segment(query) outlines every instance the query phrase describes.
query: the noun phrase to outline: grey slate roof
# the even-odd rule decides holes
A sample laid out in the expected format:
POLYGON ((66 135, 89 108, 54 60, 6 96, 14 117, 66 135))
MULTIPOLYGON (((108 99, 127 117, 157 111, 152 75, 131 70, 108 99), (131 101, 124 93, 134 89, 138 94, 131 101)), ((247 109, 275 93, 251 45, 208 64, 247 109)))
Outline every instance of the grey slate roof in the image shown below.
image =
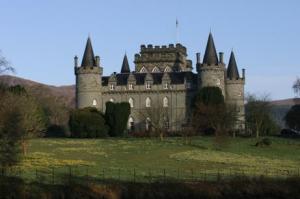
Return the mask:
POLYGON ((210 32, 208 39, 205 52, 203 62, 203 64, 212 65, 218 65, 218 58, 214 42, 212 34, 210 32))
MULTIPOLYGON (((185 78, 185 77, 192 76, 192 83, 196 84, 197 82, 197 74, 195 74, 191 72, 171 72, 169 73, 171 84, 184 84, 185 78)), ((116 74, 117 84, 118 85, 127 85, 127 81, 129 76, 129 73, 118 73, 120 74, 116 74)), ((144 85, 145 83, 145 78, 147 73, 132 73, 135 77, 136 81, 136 85, 144 85)), ((165 73, 151 73, 151 74, 153 78, 153 84, 161 84, 162 82, 163 74, 165 73)), ((102 86, 106 86, 108 85, 108 81, 110 76, 103 76, 102 79, 102 86)))
POLYGON ((93 50, 90 37, 88 37, 85 50, 84 53, 81 66, 87 67, 96 66, 96 63, 93 50))
POLYGON ((121 73, 130 73, 130 69, 127 57, 126 53, 124 56, 122 65, 121 69, 121 73))
POLYGON ((230 79, 239 79, 239 74, 238 69, 235 58, 233 51, 231 51, 231 53, 228 66, 227 71, 227 77, 230 79))

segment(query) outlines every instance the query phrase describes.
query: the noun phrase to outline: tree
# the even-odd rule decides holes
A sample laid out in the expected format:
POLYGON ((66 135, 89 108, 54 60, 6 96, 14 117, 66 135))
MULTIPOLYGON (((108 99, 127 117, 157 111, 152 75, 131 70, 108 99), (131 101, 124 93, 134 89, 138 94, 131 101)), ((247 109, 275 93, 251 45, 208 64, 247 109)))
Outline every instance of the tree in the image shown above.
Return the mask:
POLYGON ((86 108, 74 110, 70 113, 69 125, 71 133, 71 136, 77 138, 92 138, 105 137, 108 135, 109 127, 105 124, 105 120, 103 114, 95 108, 89 107, 87 108, 86 108))
POLYGON ((296 80, 294 83, 292 89, 293 87, 294 93, 298 96, 300 96, 300 79, 298 76, 296 80))
POLYGON ((237 118, 236 117, 236 111, 234 107, 225 103, 223 95, 221 90, 217 87, 203 87, 197 94, 194 101, 194 106, 195 106, 193 115, 192 119, 192 123, 196 131, 201 131, 201 132, 209 130, 214 130, 216 136, 226 135, 230 131, 232 130, 237 118))
POLYGON ((285 122, 288 127, 297 131, 300 131, 300 106, 298 103, 297 105, 293 105, 287 113, 284 118, 285 122))
POLYGON ((22 134, 24 133, 21 124, 21 114, 18 106, 11 103, 11 102, 14 97, 11 93, 5 93, 5 94, 1 92, 0 111, 0 167, 4 169, 4 171, 9 167, 17 163, 20 159, 20 142, 22 134))
POLYGON ((0 75, 7 72, 15 72, 15 71, 14 69, 6 59, 6 58, 1 55, 1 50, 0 52, 0 75))
POLYGON ((127 102, 114 103, 112 102, 107 102, 106 105, 106 109, 105 116, 106 122, 110 128, 109 135, 112 136, 123 136, 126 129, 128 120, 130 113, 130 104, 127 102))
POLYGON ((162 103, 156 102, 158 103, 151 103, 151 106, 144 109, 140 110, 139 114, 141 119, 145 122, 145 129, 149 134, 150 135, 159 136, 160 140, 163 141, 165 136, 168 129, 171 125, 168 116, 169 108, 167 107, 163 107, 162 103))
POLYGON ((257 139, 261 134, 266 134, 271 133, 272 129, 276 129, 276 125, 272 118, 270 114, 271 113, 271 109, 272 107, 269 101, 268 95, 265 95, 258 97, 255 95, 248 94, 247 99, 247 103, 245 107, 246 115, 246 124, 248 129, 252 134, 254 131, 257 139))

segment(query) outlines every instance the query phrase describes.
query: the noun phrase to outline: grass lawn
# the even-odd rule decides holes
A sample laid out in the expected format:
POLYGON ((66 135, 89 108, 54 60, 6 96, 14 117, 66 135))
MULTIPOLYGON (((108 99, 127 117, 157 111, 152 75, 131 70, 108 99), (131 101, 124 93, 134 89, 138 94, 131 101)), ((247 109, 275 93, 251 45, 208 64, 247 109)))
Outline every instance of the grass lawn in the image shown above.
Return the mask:
POLYGON ((20 165, 26 176, 33 176, 36 169, 52 171, 51 170, 68 172, 69 166, 71 166, 73 172, 83 175, 87 173, 92 176, 99 176, 103 175, 103 168, 106 176, 115 176, 119 175, 129 177, 133 175, 134 168, 137 176, 150 175, 162 175, 165 168, 166 176, 184 178, 191 175, 198 177, 204 173, 209 175, 214 173, 220 172, 224 174, 232 174, 242 172, 248 175, 258 175, 262 174, 273 175, 282 175, 289 171, 298 174, 300 166, 300 140, 296 140, 271 137, 272 145, 268 147, 255 147, 256 139, 252 138, 230 138, 225 146, 218 150, 214 145, 213 137, 193 137, 191 145, 185 144, 183 138, 168 138, 162 142, 157 139, 141 138, 119 138, 97 139, 32 139, 29 143, 28 153, 20 165))

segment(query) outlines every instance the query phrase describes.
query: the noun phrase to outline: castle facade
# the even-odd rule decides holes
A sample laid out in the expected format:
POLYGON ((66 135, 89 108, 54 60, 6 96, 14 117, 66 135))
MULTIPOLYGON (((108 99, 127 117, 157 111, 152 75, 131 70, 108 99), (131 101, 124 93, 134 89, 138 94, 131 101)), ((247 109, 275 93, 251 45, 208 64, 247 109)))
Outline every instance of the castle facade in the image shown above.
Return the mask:
POLYGON ((161 123, 163 127, 170 131, 180 131, 188 123, 192 111, 191 106, 192 100, 199 89, 208 86, 214 86, 220 88, 225 99, 226 103, 232 104, 236 106, 238 114, 238 120, 236 124, 236 129, 243 131, 245 126, 244 88, 245 82, 245 69, 240 77, 233 51, 231 53, 227 68, 223 58, 224 52, 217 53, 211 32, 208 39, 204 56, 201 62, 200 52, 196 54, 196 73, 193 72, 193 66, 192 61, 187 58, 187 48, 180 44, 164 46, 141 45, 140 51, 134 58, 135 70, 131 72, 126 53, 121 68, 120 73, 114 73, 109 76, 103 76, 103 68, 100 63, 100 56, 94 56, 91 40, 92 39, 88 38, 81 65, 78 64, 78 58, 76 55, 74 59, 76 82, 76 108, 95 107, 101 111, 105 111, 105 104, 107 101, 118 102, 129 102, 131 109, 131 113, 128 123, 128 129, 132 131, 141 131, 148 130, 151 122, 161 123))

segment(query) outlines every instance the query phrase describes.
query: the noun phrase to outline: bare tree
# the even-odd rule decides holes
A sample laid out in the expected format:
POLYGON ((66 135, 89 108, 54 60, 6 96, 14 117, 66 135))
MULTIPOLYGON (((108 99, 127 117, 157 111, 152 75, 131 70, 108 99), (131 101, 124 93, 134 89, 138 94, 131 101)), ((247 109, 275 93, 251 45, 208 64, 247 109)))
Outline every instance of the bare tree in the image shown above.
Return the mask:
POLYGON ((300 78, 298 77, 297 77, 295 82, 294 83, 292 87, 294 91, 294 93, 298 96, 300 96, 300 78))
POLYGON ((271 118, 270 117, 271 105, 269 101, 269 95, 265 94, 261 96, 257 96, 253 94, 249 94, 246 98, 247 102, 246 107, 246 122, 247 126, 251 131, 252 132, 254 131, 256 135, 257 139, 263 131, 264 123, 271 118))
POLYGON ((150 134, 154 134, 155 136, 159 136, 161 141, 163 141, 164 138, 169 124, 168 111, 168 107, 164 107, 159 103, 154 103, 149 107, 147 107, 139 112, 141 119, 145 121, 145 130, 149 132, 150 134))
POLYGON ((1 55, 1 50, 0 53, 0 75, 5 73, 8 72, 15 72, 15 70, 11 65, 6 59, 6 58, 1 55))

